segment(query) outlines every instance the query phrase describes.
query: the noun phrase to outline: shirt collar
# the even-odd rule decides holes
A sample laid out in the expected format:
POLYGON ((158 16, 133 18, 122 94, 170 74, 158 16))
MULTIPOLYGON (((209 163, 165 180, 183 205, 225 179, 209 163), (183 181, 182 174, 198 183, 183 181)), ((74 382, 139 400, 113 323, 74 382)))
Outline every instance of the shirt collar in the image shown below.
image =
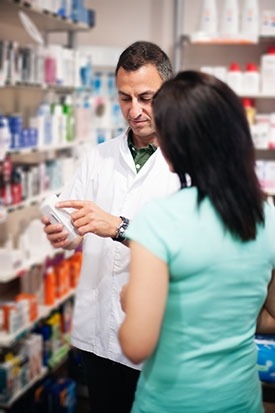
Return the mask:
POLYGON ((137 152, 141 151, 151 153, 149 154, 153 154, 157 149, 157 146, 152 143, 151 143, 146 146, 140 148, 136 148, 133 142, 133 133, 131 129, 129 129, 127 141, 128 142, 128 146, 133 156, 134 157, 135 157, 137 152))

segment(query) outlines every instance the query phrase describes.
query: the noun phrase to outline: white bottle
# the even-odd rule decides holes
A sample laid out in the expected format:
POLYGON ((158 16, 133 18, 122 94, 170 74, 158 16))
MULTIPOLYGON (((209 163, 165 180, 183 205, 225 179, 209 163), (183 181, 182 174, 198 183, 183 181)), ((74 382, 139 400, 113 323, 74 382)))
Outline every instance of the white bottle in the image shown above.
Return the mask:
POLYGON ((202 4, 200 20, 199 31, 210 35, 216 35, 217 33, 217 13, 216 0, 204 0, 202 4))
POLYGON ((4 160, 6 154, 10 148, 11 144, 11 135, 8 120, 8 118, 4 116, 0 115, 0 162, 4 160))
POLYGON ((275 114, 274 112, 270 114, 270 119, 269 136, 269 143, 268 147, 271 149, 274 149, 275 147, 275 114))
POLYGON ((259 72, 257 66, 253 63, 247 63, 246 68, 243 75, 243 94, 250 95, 256 95, 259 93, 260 87, 260 77, 259 72))
POLYGON ((227 73, 226 82, 231 89, 233 89, 238 95, 242 94, 243 88, 243 74, 238 63, 232 62, 227 73))
POLYGON ((262 79, 261 92, 264 94, 271 95, 275 95, 275 47, 270 47, 267 52, 268 53, 263 54, 261 58, 261 81, 262 79))
POLYGON ((241 33, 245 35, 247 35, 258 36, 259 32, 259 9, 258 0, 244 0, 244 5, 242 10, 241 25, 241 33))
MULTIPOLYGON (((43 99, 38 108, 37 113, 36 112, 37 117, 41 119, 42 128, 43 140, 42 145, 51 145, 52 143, 52 120, 50 107, 49 103, 45 100, 44 101, 43 99)), ((38 140, 40 141, 40 136, 38 140)))
POLYGON ((224 0, 223 4, 224 3, 221 16, 221 26, 220 31, 222 36, 224 37, 228 36, 229 37, 237 37, 235 36, 239 34, 239 9, 238 0, 224 0))

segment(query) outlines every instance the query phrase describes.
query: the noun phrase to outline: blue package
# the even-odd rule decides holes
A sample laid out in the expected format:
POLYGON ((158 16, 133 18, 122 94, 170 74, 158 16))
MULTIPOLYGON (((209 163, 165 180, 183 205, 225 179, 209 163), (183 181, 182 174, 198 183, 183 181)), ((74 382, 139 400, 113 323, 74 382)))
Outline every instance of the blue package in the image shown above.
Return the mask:
POLYGON ((257 347, 258 353, 257 362, 257 366, 260 380, 264 382, 275 382, 275 335, 267 335, 263 336, 257 335, 255 338, 255 342, 257 347))

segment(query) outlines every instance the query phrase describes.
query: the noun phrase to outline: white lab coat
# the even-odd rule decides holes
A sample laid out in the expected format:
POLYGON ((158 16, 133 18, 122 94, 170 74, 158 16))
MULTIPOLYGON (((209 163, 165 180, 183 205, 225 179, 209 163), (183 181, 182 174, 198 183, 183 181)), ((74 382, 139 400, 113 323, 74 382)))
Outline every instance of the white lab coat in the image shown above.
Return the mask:
MULTIPOLYGON (((118 329, 123 319, 124 314, 121 309, 119 296, 121 288, 128 281, 129 255, 129 249, 124 245, 109 238, 102 238, 93 234, 89 234, 84 237, 83 244, 83 260, 79 284, 77 288, 75 308, 73 322, 72 343, 75 347, 135 368, 141 367, 132 364, 122 353, 117 337, 118 329)), ((156 197, 164 196, 179 189, 179 180, 176 174, 171 173, 159 149, 158 148, 137 174, 135 164, 127 144, 127 131, 116 138, 96 146, 83 160, 71 183, 60 196, 63 200, 68 199, 91 200, 108 213, 119 216, 124 216, 131 220, 139 209, 149 200, 156 197)))

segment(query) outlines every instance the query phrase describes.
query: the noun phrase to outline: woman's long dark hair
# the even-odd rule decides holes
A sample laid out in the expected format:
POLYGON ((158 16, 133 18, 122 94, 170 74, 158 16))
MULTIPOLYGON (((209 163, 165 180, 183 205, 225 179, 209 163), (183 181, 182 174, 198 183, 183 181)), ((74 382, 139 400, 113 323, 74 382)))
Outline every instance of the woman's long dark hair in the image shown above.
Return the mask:
POLYGON ((225 83, 210 75, 201 72, 191 71, 182 71, 174 78, 165 82, 154 97, 153 104, 154 118, 160 147, 165 157, 172 165, 184 187, 186 174, 191 177, 192 185, 198 188, 198 206, 207 195, 209 197, 225 225, 230 231, 244 241, 255 239, 257 222, 264 224, 263 202, 264 196, 255 172, 255 153, 249 127, 243 106, 239 98, 225 83))

